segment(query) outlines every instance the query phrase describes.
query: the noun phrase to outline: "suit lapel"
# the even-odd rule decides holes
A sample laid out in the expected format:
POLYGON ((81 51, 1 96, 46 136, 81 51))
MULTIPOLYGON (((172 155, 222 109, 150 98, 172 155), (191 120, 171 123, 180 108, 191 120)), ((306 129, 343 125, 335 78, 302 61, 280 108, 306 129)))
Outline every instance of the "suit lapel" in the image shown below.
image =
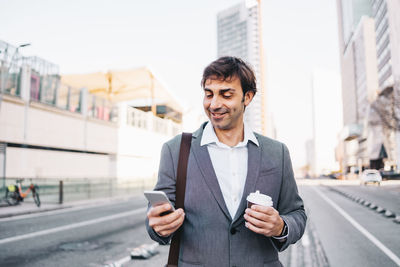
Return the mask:
POLYGON ((223 197, 216 175, 212 164, 210 156, 208 151, 207 146, 200 146, 201 139, 202 135, 202 131, 196 131, 195 138, 192 144, 192 150, 194 154, 200 170, 204 179, 206 183, 213 195, 216 201, 225 215, 229 220, 232 220, 223 197))
POLYGON ((237 225, 243 219, 244 211, 247 205, 247 201, 246 198, 248 194, 255 191, 255 187, 259 176, 259 171, 261 160, 261 148, 252 142, 248 142, 248 171, 241 201, 240 203, 233 222, 232 221, 233 226, 237 225))

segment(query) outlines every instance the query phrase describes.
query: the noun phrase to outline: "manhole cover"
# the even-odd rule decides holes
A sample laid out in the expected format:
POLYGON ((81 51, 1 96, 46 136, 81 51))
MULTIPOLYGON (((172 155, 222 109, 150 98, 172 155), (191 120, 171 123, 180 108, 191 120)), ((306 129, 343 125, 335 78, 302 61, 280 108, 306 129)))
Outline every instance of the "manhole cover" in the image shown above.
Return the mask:
POLYGON ((96 243, 92 243, 87 241, 83 242, 79 242, 65 243, 60 245, 59 247, 61 250, 70 251, 87 251, 94 250, 100 247, 100 245, 96 243))

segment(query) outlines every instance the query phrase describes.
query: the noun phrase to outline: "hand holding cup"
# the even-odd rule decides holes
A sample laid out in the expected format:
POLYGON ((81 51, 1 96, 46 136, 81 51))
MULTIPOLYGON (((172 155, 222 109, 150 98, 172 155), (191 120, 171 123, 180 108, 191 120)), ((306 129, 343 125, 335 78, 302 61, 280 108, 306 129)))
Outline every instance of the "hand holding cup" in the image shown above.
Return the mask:
POLYGON ((254 193, 250 193, 247 199, 248 203, 248 207, 245 211, 244 217, 246 221, 245 226, 252 231, 256 233, 264 235, 269 237, 274 236, 278 236, 282 233, 284 225, 283 219, 280 217, 279 212, 272 207, 273 203, 271 198, 267 195, 261 194, 258 190, 254 193))

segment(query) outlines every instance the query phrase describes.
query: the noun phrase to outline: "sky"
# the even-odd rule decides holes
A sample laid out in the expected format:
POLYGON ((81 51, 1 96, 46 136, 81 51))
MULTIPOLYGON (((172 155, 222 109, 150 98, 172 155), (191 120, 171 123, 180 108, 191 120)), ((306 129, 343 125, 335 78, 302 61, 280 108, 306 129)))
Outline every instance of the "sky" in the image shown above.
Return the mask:
MULTIPOLYGON (((216 16, 218 12, 240 2, 236 0, 204 0, 200 1, 170 0, 151 0, 147 1, 129 0, 87 0, 83 1, 39 0, 0 0, 0 39, 14 45, 25 43, 32 43, 29 47, 22 48, 20 52, 26 56, 35 55, 59 65, 61 74, 89 73, 97 71, 118 70, 144 66, 150 67, 156 75, 175 95, 186 108, 193 108, 200 113, 202 109, 202 91, 200 84, 203 68, 217 57, 217 26, 216 16)), ((336 1, 330 0, 263 0, 263 35, 269 108, 273 114, 273 118, 277 129, 277 139, 287 144, 291 153, 294 166, 298 167, 305 164, 305 141, 312 137, 311 92, 312 73, 319 70, 339 75, 339 58, 336 1)), ((330 112, 328 116, 341 120, 341 116, 327 109, 320 112, 330 112)), ((341 100, 335 98, 334 102, 341 107, 341 100)), ((336 128, 331 131, 340 131, 336 128)))

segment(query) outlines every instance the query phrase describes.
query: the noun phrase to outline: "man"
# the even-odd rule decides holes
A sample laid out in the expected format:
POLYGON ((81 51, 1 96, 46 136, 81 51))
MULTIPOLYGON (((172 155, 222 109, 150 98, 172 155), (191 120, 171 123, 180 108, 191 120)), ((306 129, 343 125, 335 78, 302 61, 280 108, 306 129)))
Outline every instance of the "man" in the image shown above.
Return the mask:
MULTIPOLYGON (((253 132, 243 121, 245 109, 251 102, 256 92, 256 81, 253 71, 240 59, 233 57, 222 57, 208 65, 203 73, 202 86, 204 90, 204 109, 209 119, 209 123, 204 123, 193 135, 188 164, 184 210, 178 209, 168 215, 160 216, 163 212, 171 210, 171 206, 167 204, 149 208, 146 223, 150 238, 162 244, 167 244, 176 230, 182 226, 179 266, 252 266, 281 266, 278 257, 278 251, 282 251, 301 238, 305 228, 306 220, 302 199, 300 198, 294 178, 289 153, 285 145, 253 132), (254 205, 249 209, 246 200, 247 195, 257 190, 272 197, 273 207, 254 205)), ((181 135, 168 142, 162 148, 158 182, 154 190, 163 190, 174 204, 177 166, 181 135)))

